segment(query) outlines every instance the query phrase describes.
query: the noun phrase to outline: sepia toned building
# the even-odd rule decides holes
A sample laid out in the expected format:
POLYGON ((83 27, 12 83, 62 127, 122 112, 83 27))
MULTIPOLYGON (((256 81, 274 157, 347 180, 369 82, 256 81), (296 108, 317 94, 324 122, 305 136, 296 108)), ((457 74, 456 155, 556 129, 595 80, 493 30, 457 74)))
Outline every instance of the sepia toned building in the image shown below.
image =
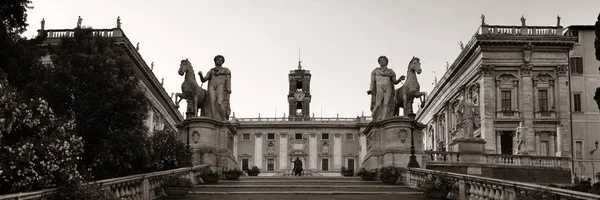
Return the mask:
POLYGON ((565 35, 577 38, 569 55, 570 73, 570 88, 572 128, 573 133, 574 161, 574 167, 575 175, 592 178, 597 181, 595 174, 600 171, 600 157, 599 152, 596 152, 600 138, 600 114, 599 109, 594 99, 596 88, 600 87, 600 71, 599 73, 600 62, 596 59, 594 46, 595 34, 593 25, 573 25, 568 27, 565 35))
POLYGON ((571 110, 570 106, 569 53, 577 41, 576 37, 563 35, 559 20, 556 26, 531 26, 526 24, 526 19, 521 18, 522 25, 518 26, 487 25, 482 18, 482 24, 470 40, 462 47, 462 51, 430 93, 424 107, 417 112, 417 120, 428 125, 424 138, 425 149, 437 151, 453 151, 450 144, 456 137, 462 111, 457 108, 462 98, 471 106, 461 109, 472 109, 474 116, 474 137, 485 139, 485 154, 517 154, 517 149, 520 145, 520 154, 543 156, 572 157, 571 110), (521 123, 521 134, 514 134, 521 123))

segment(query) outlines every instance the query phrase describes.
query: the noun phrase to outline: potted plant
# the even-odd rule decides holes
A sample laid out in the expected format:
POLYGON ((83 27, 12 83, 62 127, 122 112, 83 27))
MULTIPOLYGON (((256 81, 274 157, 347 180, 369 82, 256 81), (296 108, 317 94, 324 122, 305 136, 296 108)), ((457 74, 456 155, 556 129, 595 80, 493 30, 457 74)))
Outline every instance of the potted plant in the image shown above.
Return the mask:
POLYGON ((212 184, 217 183, 221 176, 221 173, 217 171, 213 171, 210 167, 211 166, 207 166, 196 176, 199 177, 200 177, 205 184, 212 184))
POLYGON ((163 180, 162 187, 163 185, 163 190, 167 196, 183 196, 187 195, 189 191, 192 187, 192 183, 189 178, 186 178, 182 176, 178 175, 172 175, 165 177, 163 180))
POLYGON ((256 166, 254 166, 246 173, 250 176, 256 176, 260 173, 260 169, 256 166))
POLYGON ((372 181, 373 179, 374 181, 377 176, 377 171, 372 169, 373 170, 368 170, 364 168, 360 168, 362 169, 357 173, 357 176, 359 176, 364 180, 372 181))
POLYGON ((424 180, 419 182, 417 186, 422 190, 426 198, 433 199, 446 199, 446 198, 450 192, 457 192, 458 188, 455 181, 450 178, 447 174, 443 173, 435 173, 427 176, 424 180))
POLYGON ((516 188, 515 189, 515 199, 522 200, 528 200, 549 199, 557 199, 558 195, 554 193, 547 188, 541 189, 543 188, 539 188, 531 190, 524 190, 516 188))
POLYGON ((342 166, 341 169, 341 174, 344 176, 353 176, 354 174, 354 173, 353 169, 348 170, 345 166, 342 166))
POLYGON ((224 174, 227 180, 235 180, 239 179, 239 178, 243 173, 243 171, 237 168, 232 168, 234 169, 229 169, 224 172, 224 174))
POLYGON ((383 183, 388 184, 396 184, 396 183, 401 176, 401 171, 396 168, 396 167, 389 165, 388 166, 382 167, 380 170, 380 179, 381 179, 383 183))

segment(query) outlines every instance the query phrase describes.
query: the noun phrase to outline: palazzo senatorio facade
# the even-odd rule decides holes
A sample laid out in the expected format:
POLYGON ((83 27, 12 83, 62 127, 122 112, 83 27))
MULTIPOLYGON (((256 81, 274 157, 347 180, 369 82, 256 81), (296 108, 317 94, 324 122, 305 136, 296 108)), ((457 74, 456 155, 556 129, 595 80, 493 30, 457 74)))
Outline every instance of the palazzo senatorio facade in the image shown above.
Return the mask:
POLYGON ((572 140, 570 107, 569 54, 578 38, 562 34, 563 28, 558 22, 556 26, 528 26, 523 17, 521 26, 505 26, 487 25, 484 21, 472 38, 468 41, 455 61, 447 67, 447 71, 431 91, 424 106, 417 114, 417 121, 428 125, 424 135, 425 150, 444 151, 454 151, 449 145, 457 135, 457 129, 459 116, 457 108, 460 96, 471 104, 475 115, 475 136, 485 139, 485 154, 516 154, 517 141, 524 141, 524 154, 532 155, 568 157, 572 156, 572 140), (521 123, 523 128, 519 139, 515 133, 521 123))
POLYGON ((317 118, 309 115, 311 98, 310 87, 311 74, 309 70, 302 69, 299 64, 298 69, 289 71, 289 91, 286 95, 289 103, 289 115, 279 118, 233 118, 229 120, 237 130, 234 154, 240 169, 247 169, 257 166, 263 175, 275 175, 288 172, 294 167, 292 161, 298 158, 303 161, 303 170, 309 173, 318 173, 324 175, 331 173, 339 174, 342 167, 357 170, 361 164, 366 154, 366 139, 362 133, 371 119, 370 117, 342 118, 338 117, 326 118, 317 118))

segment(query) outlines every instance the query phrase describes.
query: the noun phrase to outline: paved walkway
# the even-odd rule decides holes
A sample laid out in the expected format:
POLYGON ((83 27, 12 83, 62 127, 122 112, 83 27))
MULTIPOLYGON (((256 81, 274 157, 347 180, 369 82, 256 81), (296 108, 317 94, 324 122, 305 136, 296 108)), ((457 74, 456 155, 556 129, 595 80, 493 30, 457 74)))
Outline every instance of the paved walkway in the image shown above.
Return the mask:
POLYGON ((296 194, 271 194, 249 195, 207 195, 189 194, 184 197, 164 197, 159 199, 164 200, 176 199, 181 200, 363 200, 367 199, 376 200, 427 200, 422 194, 385 195, 381 194, 375 195, 318 195, 310 194, 312 195, 296 194))

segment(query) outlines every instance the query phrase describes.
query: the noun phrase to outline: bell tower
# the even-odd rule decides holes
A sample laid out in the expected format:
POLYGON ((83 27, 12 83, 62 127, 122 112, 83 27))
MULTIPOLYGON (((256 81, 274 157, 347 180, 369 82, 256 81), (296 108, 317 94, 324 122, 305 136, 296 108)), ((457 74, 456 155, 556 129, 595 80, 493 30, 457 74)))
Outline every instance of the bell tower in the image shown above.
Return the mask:
POLYGON ((304 70, 301 65, 301 61, 298 61, 298 69, 290 71, 289 76, 289 91, 288 95, 289 109, 289 121, 304 120, 310 118, 310 101, 311 103, 310 85, 311 75, 309 70, 304 70))

